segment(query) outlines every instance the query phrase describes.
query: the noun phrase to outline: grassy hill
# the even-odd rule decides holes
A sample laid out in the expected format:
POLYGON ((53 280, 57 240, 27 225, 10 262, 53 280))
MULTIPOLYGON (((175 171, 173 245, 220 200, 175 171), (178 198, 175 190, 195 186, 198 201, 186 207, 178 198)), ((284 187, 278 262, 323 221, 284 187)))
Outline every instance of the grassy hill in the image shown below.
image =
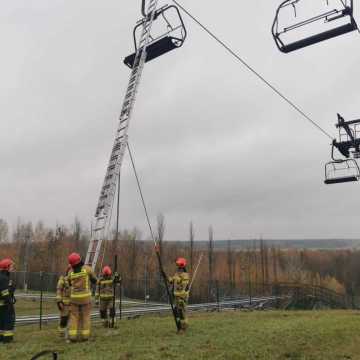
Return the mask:
POLYGON ((99 323, 94 325, 92 339, 87 343, 67 344, 57 336, 55 324, 49 325, 40 332, 37 327, 19 327, 16 332, 16 343, 1 346, 0 359, 5 360, 30 359, 32 354, 45 349, 59 350, 60 354, 59 359, 99 360, 106 359, 124 360, 161 359, 194 360, 209 359, 213 360, 290 359, 322 359, 326 360, 353 359, 360 359, 360 313, 353 311, 288 312, 280 311, 252 312, 228 312, 191 315, 191 326, 186 334, 177 335, 174 330, 174 325, 171 317, 145 317, 134 320, 123 320, 117 330, 102 329, 99 323))

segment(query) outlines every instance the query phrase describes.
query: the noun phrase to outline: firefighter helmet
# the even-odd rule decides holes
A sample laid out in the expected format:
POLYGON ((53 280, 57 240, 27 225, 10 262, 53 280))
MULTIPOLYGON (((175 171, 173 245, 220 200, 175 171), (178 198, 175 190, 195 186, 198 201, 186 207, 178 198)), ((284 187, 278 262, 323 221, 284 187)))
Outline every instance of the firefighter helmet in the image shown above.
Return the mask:
POLYGON ((9 271, 11 267, 14 263, 13 262, 10 258, 6 258, 0 261, 0 270, 5 270, 9 271))
POLYGON ((109 266, 105 266, 102 270, 102 274, 105 275, 106 275, 110 276, 112 273, 112 271, 110 267, 109 266))
POLYGON ((75 253, 71 253, 68 258, 68 261, 71 266, 75 266, 79 264, 81 261, 81 256, 79 254, 74 252, 75 253))
POLYGON ((185 258, 181 258, 181 257, 176 260, 176 265, 180 268, 185 268, 185 267, 187 263, 185 258))

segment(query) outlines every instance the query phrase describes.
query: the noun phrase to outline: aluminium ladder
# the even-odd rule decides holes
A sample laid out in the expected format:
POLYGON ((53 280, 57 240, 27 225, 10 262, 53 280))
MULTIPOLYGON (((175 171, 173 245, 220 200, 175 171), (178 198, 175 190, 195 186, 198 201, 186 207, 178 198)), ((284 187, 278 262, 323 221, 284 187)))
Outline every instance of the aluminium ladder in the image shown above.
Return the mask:
POLYGON ((125 97, 123 103, 115 138, 99 199, 95 214, 94 226, 86 257, 85 264, 90 265, 94 271, 102 248, 102 243, 106 235, 107 228, 109 224, 117 186, 118 177, 127 145, 127 133, 132 112, 146 57, 146 48, 151 38, 150 32, 155 17, 158 0, 150 0, 139 43, 135 57, 134 64, 130 77, 125 97))

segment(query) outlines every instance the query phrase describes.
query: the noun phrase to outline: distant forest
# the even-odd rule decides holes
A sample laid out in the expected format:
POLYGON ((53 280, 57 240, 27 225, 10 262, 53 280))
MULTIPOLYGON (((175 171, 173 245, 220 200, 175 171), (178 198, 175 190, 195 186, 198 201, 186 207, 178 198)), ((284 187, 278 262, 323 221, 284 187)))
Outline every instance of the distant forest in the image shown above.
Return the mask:
MULTIPOLYGON (((170 274, 175 271, 174 261, 179 255, 188 259, 188 271, 193 272, 201 255, 203 259, 193 287, 207 286, 215 281, 225 283, 234 288, 243 286, 248 283, 259 284, 266 284, 282 282, 300 283, 323 286, 341 293, 360 295, 360 253, 358 240, 242 240, 222 241, 216 240, 213 227, 209 225, 208 240, 196 240, 196 229, 193 223, 189 223, 188 239, 184 241, 166 241, 166 225, 164 216, 159 214, 155 228, 155 235, 160 247, 160 251, 166 272, 170 274)), ((5 220, 0 219, 0 258, 10 256, 15 260, 18 271, 34 272, 63 273, 67 265, 67 255, 75 250, 85 257, 91 233, 76 218, 71 226, 46 227, 41 221, 36 224, 19 220, 11 234, 5 220)), ((158 265, 154 252, 154 245, 152 241, 144 240, 139 230, 135 228, 131 230, 122 230, 116 235, 114 231, 104 243, 103 254, 100 258, 99 265, 113 264, 114 255, 117 254, 119 259, 119 271, 124 281, 129 283, 139 281, 145 277, 159 279, 158 265)))

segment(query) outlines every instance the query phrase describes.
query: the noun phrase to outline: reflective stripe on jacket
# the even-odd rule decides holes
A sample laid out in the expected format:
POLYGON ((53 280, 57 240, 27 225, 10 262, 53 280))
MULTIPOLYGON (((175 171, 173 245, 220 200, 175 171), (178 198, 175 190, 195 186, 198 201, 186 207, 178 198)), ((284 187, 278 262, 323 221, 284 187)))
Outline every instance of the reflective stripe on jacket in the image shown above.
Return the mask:
POLYGON ((70 288, 69 281, 67 276, 60 276, 60 277, 57 284, 57 292, 56 299, 58 302, 61 301, 66 305, 70 304, 70 288))
POLYGON ((6 305, 10 302, 11 294, 11 281, 8 273, 4 271, 0 271, 0 306, 2 306, 6 305))
POLYGON ((176 297, 180 297, 187 300, 189 296, 189 292, 188 289, 190 280, 189 275, 187 272, 176 272, 174 276, 168 279, 171 284, 173 284, 174 290, 174 296, 176 297))
POLYGON ((105 300, 112 299, 113 297, 113 279, 110 277, 106 277, 104 276, 99 279, 97 283, 96 297, 105 300))
POLYGON ((96 282, 97 280, 91 268, 87 266, 82 266, 81 270, 78 272, 71 271, 68 276, 68 279, 70 287, 70 302, 76 304, 87 304, 91 302, 91 294, 90 281, 96 282))

